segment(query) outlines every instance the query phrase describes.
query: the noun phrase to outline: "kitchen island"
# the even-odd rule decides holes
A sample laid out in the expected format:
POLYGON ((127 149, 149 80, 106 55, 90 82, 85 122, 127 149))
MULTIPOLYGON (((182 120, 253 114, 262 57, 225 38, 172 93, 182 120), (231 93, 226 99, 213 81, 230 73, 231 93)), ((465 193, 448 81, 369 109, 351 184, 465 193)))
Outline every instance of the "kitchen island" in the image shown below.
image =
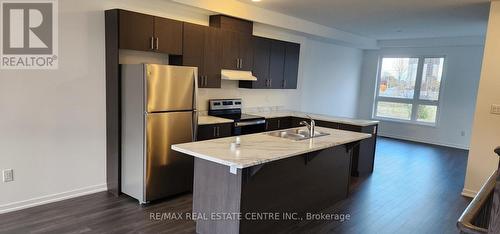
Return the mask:
MULTIPOLYGON (((297 222, 306 218, 306 213, 316 213, 347 197, 350 177, 351 150, 359 141, 371 137, 371 134, 359 133, 320 127, 315 130, 329 135, 302 140, 293 140, 262 133, 240 136, 241 145, 235 146, 236 137, 230 137, 184 144, 172 145, 173 150, 193 156, 195 160, 193 200, 193 213, 197 214, 196 227, 198 233, 254 233, 275 231, 291 223, 297 222)), ((299 130, 308 131, 304 128, 296 128, 292 131, 299 130)))

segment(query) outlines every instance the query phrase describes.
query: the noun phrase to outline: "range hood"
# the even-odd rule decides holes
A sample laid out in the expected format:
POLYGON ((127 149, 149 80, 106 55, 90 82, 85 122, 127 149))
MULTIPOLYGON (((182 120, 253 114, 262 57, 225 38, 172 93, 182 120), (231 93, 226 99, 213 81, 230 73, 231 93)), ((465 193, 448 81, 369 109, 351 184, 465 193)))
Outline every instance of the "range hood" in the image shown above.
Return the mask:
POLYGON ((230 70, 221 69, 221 79, 226 80, 235 80, 252 81, 256 81, 257 79, 257 77, 253 76, 252 72, 248 71, 230 70))

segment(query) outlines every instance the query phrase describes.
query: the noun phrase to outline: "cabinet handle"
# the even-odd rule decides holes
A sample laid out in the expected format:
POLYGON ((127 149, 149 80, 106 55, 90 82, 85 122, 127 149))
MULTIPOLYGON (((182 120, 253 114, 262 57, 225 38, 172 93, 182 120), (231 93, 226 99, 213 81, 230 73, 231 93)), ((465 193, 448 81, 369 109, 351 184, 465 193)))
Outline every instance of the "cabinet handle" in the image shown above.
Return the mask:
POLYGON ((286 88, 286 80, 283 80, 283 88, 286 88))
POLYGON ((217 137, 217 129, 216 131, 217 127, 213 127, 213 136, 216 137, 217 137))
POLYGON ((157 51, 159 48, 159 39, 160 38, 156 37, 156 40, 155 47, 157 51))
POLYGON ((270 79, 269 82, 269 87, 273 86, 272 85, 272 79, 270 79))
POLYGON ((240 58, 240 69, 244 68, 243 67, 243 59, 240 58))
POLYGON ((236 68, 239 68, 239 58, 237 58, 236 61, 236 66, 237 64, 236 68))
POLYGON ((205 76, 204 77, 205 86, 208 86, 208 78, 209 77, 205 76))
POLYGON ((153 50, 154 50, 154 37, 151 37, 150 40, 150 49, 153 50))
POLYGON ((221 136, 220 135, 220 127, 217 127, 217 137, 221 136))
POLYGON ((280 120, 279 118, 277 122, 278 128, 279 130, 280 127, 280 120))

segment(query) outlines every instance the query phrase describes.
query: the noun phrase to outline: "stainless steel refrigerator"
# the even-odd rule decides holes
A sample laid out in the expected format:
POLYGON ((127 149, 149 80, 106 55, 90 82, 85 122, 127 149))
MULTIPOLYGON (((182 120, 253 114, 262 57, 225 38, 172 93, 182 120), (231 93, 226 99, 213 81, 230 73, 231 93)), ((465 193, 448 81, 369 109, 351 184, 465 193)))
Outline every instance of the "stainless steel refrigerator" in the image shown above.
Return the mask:
POLYGON ((197 74, 197 68, 189 67, 148 64, 137 64, 132 65, 121 65, 122 119, 121 186, 122 192, 137 199, 141 204, 147 202, 192 190, 193 182, 193 158, 171 150, 171 144, 184 143, 194 141, 196 135, 197 123, 196 100, 197 74))

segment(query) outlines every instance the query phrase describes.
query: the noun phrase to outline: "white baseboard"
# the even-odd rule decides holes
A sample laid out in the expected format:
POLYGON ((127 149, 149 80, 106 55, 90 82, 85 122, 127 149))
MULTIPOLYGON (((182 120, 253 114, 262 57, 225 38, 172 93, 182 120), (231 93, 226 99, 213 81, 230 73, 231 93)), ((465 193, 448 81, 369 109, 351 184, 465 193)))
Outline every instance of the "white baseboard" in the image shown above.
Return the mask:
POLYGON ((468 197, 473 198, 477 195, 477 191, 470 190, 465 188, 464 187, 461 194, 464 196, 468 197))
POLYGON ((461 149, 465 150, 469 150, 469 146, 459 145, 450 143, 440 142, 430 141, 426 139, 417 138, 405 136, 402 136, 390 134, 379 132, 378 135, 379 136, 398 139, 404 140, 411 141, 428 144, 443 146, 448 147, 461 149))
POLYGON ((107 190, 107 184, 99 184, 101 185, 96 185, 78 189, 73 190, 60 193, 47 195, 43 196, 22 201, 5 204, 0 206, 0 214, 28 208, 45 204, 59 201, 72 198, 90 194, 105 191, 107 190))

